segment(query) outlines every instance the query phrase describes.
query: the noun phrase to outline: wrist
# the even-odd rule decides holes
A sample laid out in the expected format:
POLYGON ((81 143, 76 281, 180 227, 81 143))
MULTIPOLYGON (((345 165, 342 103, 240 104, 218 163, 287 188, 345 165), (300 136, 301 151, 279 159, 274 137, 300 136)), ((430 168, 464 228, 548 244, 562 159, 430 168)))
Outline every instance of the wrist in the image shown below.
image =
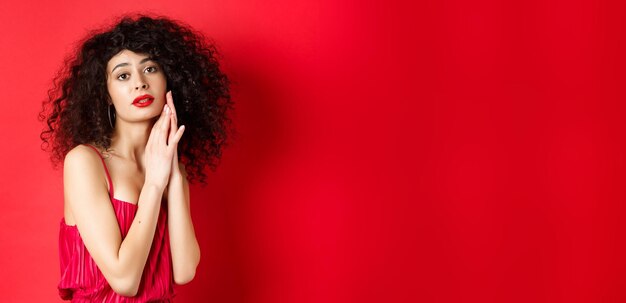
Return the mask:
POLYGON ((170 182, 173 181, 177 181, 180 180, 181 182, 184 177, 180 170, 172 170, 171 174, 170 175, 170 182))
POLYGON ((155 191, 158 193, 163 193, 164 189, 165 191, 165 186, 157 183, 155 182, 151 182, 147 180, 144 183, 143 188, 144 190, 155 191))

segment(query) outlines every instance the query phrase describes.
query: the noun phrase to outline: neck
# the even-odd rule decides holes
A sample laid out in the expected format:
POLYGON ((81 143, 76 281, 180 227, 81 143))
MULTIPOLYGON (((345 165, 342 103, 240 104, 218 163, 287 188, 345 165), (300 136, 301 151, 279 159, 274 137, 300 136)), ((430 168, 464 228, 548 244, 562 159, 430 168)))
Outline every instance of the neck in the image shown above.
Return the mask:
POLYGON ((111 141, 111 149, 114 154, 125 159, 130 160, 142 165, 143 157, 146 145, 153 126, 156 120, 152 121, 132 122, 127 122, 120 119, 116 119, 114 132, 111 141))

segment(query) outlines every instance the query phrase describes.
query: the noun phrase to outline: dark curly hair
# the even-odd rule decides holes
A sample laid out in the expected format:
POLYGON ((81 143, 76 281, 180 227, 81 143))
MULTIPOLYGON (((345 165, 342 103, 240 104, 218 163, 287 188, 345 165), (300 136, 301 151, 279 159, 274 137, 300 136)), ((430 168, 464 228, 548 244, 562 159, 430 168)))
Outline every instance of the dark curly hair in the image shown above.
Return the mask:
POLYGON ((164 17, 137 16, 122 16, 113 27, 93 32, 81 41, 74 54, 65 59, 65 63, 55 78, 38 119, 47 124, 40 136, 42 140, 42 149, 51 152, 51 159, 55 169, 62 162, 66 154, 77 145, 91 142, 106 149, 110 147, 113 130, 108 118, 108 104, 109 96, 106 83, 106 67, 109 60, 123 50, 147 54, 160 65, 167 79, 167 88, 172 91, 178 117, 179 125, 187 125, 185 133, 178 145, 179 158, 185 165, 189 180, 205 183, 204 167, 208 166, 214 171, 219 162, 222 150, 232 130, 229 111, 233 106, 229 91, 229 80, 219 67, 217 50, 213 43, 209 43, 203 35, 180 23, 164 17))

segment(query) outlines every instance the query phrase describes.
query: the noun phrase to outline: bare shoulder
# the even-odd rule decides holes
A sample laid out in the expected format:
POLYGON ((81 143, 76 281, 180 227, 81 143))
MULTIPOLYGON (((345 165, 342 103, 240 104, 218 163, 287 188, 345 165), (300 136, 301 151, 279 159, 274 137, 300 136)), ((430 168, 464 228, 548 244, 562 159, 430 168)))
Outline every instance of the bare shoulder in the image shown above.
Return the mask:
POLYGON ((68 152, 64 160, 64 181, 72 183, 67 185, 77 186, 80 185, 87 185, 84 183, 90 183, 94 185, 104 185, 106 191, 106 178, 104 178, 104 170, 100 156, 95 150, 85 145, 78 145, 68 152))
POLYGON ((100 155, 90 147, 85 145, 78 145, 67 153, 64 160, 63 171, 64 197, 65 203, 64 212, 67 224, 73 224, 75 221, 75 215, 82 212, 79 210, 98 204, 107 204, 104 198, 108 197, 108 189, 103 166, 101 160, 100 155))
POLYGON ((86 169, 95 168, 99 164, 101 165, 100 155, 95 152, 92 148, 85 145, 78 145, 68 152, 65 157, 64 164, 65 169, 79 168, 86 169))

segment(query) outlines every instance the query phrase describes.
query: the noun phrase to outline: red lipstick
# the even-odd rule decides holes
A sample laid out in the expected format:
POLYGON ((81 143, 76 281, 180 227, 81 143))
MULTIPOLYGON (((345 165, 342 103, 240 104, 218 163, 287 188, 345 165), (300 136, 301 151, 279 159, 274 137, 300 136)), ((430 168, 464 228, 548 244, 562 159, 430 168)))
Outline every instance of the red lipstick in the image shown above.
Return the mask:
POLYGON ((144 94, 146 95, 139 96, 136 98, 134 100, 132 104, 138 107, 144 107, 148 106, 154 101, 154 97, 148 94, 144 94))

